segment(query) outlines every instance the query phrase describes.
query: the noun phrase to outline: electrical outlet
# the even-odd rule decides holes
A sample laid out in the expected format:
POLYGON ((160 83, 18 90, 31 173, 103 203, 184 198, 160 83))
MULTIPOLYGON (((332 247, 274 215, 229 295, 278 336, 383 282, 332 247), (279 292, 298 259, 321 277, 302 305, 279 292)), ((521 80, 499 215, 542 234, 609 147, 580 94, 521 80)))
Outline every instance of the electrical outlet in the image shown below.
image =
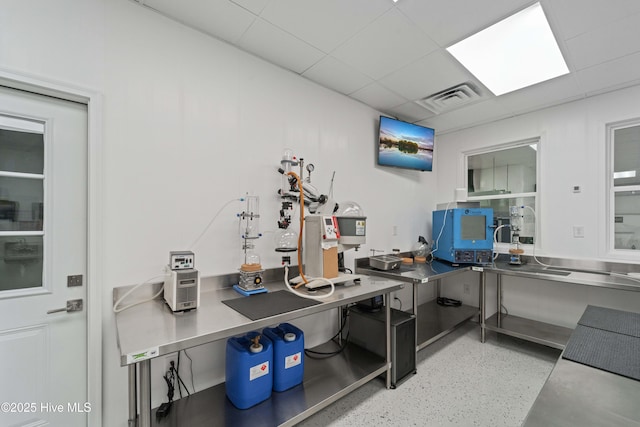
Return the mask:
POLYGON ((470 294, 470 285, 468 284, 464 284, 463 287, 463 293, 466 294, 470 294))
POLYGON ((392 230, 392 236, 397 236, 398 232, 398 228, 397 225, 393 225, 392 230))

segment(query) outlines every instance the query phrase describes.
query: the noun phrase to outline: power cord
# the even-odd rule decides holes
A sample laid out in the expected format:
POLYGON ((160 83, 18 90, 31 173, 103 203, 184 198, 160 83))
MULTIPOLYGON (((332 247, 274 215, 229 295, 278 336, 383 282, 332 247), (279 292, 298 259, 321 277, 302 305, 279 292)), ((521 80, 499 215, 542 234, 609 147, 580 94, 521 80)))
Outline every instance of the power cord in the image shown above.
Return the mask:
POLYGON ((441 306, 456 307, 458 307, 462 305, 462 301, 443 297, 438 297, 437 300, 437 304, 441 306))
POLYGON ((176 385, 177 384, 180 396, 182 399, 182 388, 183 386, 189 397, 191 394, 179 374, 179 366, 180 352, 178 352, 178 365, 176 366, 173 360, 170 362, 170 366, 163 376, 164 381, 167 385, 167 394, 168 402, 162 403, 156 412, 156 418, 160 419, 166 417, 169 413, 172 406, 175 393, 176 385))
MULTIPOLYGON (((188 396, 192 395, 191 394, 186 386, 183 381, 179 374, 179 371, 176 367, 173 360, 170 363, 170 369, 172 372, 172 376, 174 379, 174 388, 175 386, 175 380, 177 379, 178 389, 181 399, 182 397, 182 388, 183 386, 188 396)), ((179 351, 178 356, 178 365, 177 365, 179 368, 180 353, 179 351)))
MULTIPOLYGON (((307 349, 304 350, 306 356, 315 359, 323 359, 332 357, 342 353, 345 349, 348 343, 349 333, 347 335, 340 346, 336 351, 330 352, 323 352, 307 349)), ((343 317, 343 320, 340 328, 338 331, 329 341, 332 341, 340 335, 343 331, 346 325, 347 319, 349 315, 349 308, 345 309, 346 313, 343 317)))
POLYGON ((175 390, 175 379, 172 367, 162 376, 167 385, 168 393, 167 391, 168 402, 162 403, 156 412, 156 418, 163 418, 167 416, 170 412, 173 401, 174 394, 175 390))
POLYGON ((189 368, 191 377, 192 389, 195 394, 195 390, 196 391, 194 383, 193 366, 193 361, 189 355, 188 354, 186 350, 182 350, 187 358, 188 358, 190 363, 189 368))

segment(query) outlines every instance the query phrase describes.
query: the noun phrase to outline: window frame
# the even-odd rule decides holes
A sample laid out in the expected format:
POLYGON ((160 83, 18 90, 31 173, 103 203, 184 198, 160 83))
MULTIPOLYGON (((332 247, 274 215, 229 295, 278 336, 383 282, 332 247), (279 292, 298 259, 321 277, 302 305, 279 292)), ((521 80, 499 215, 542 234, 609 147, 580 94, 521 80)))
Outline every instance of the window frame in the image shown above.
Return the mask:
POLYGON ((51 217, 51 203, 50 196, 52 192, 50 187, 52 184, 49 178, 49 165, 51 164, 50 135, 49 128, 51 124, 49 120, 23 116, 17 117, 8 114, 0 113, 0 128, 8 130, 30 133, 43 134, 43 168, 42 173, 33 173, 13 172, 0 170, 0 176, 13 178, 30 179, 42 182, 43 192, 44 218, 40 230, 26 231, 0 231, 0 237, 42 237, 42 271, 41 286, 0 290, 0 299, 6 299, 18 297, 51 294, 51 285, 47 279, 51 274, 52 267, 48 255, 52 251, 51 242, 48 235, 48 223, 51 217))
MULTIPOLYGON (((540 204, 541 174, 542 136, 536 136, 506 143, 494 145, 472 150, 462 152, 463 158, 463 168, 465 187, 467 191, 467 201, 471 202, 476 201, 507 199, 534 198, 534 244, 521 244, 526 254, 535 252, 540 246, 541 237, 538 232, 539 228, 539 215, 538 215, 540 204), (536 143, 536 168, 535 191, 531 192, 485 195, 474 196, 473 193, 469 193, 468 177, 469 159, 470 156, 480 155, 532 145, 536 143)), ((510 244, 498 242, 494 243, 494 252, 499 253, 508 253, 510 244)))
MULTIPOLYGON (((607 251, 609 255, 618 258, 623 258, 632 260, 636 260, 640 259, 640 250, 616 248, 615 240, 616 194, 626 192, 638 192, 640 195, 640 184, 626 185, 620 185, 616 186, 614 177, 615 167, 615 134, 616 130, 634 127, 640 127, 640 117, 621 121, 609 123, 606 126, 607 166, 606 170, 607 194, 608 203, 607 210, 607 251)), ((640 161, 638 161, 638 168, 640 171, 640 161)))

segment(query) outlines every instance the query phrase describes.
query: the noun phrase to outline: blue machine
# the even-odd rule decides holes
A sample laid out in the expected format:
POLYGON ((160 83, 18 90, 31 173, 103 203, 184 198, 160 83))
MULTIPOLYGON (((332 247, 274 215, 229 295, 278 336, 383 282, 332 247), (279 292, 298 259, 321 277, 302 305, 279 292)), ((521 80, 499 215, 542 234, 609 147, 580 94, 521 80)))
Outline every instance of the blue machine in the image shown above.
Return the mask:
POLYGON ((455 208, 451 209, 433 211, 432 218, 433 257, 456 264, 488 264, 492 262, 493 254, 493 208, 455 208))

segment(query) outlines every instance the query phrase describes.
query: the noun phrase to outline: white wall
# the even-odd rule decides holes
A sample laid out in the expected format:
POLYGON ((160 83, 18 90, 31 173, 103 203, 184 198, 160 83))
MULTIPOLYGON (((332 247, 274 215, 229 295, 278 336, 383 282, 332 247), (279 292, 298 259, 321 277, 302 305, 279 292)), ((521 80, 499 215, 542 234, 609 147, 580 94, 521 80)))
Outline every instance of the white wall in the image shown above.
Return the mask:
MULTIPOLYGON (((607 158, 605 129, 608 123, 640 117, 640 86, 594 97, 524 115, 440 136, 438 140, 440 167, 437 175, 439 203, 449 201, 455 187, 466 187, 466 172, 463 168, 463 152, 540 136, 539 184, 538 189, 538 245, 535 254, 566 258, 580 258, 639 263, 640 252, 633 256, 613 255, 607 251, 607 211, 608 206, 606 166, 607 158), (584 226, 585 238, 573 238, 573 225, 584 226), (578 184, 583 190, 576 194, 571 189, 578 184)), ((565 326, 574 326, 588 303, 635 311, 640 304, 640 293, 595 289, 582 286, 510 278, 504 277, 504 301, 510 313, 565 326)), ((446 282, 447 296, 460 298, 469 303, 477 303, 477 291, 469 295, 463 294, 463 282, 476 280, 472 278, 450 279, 446 282)), ((495 313, 495 305, 494 295, 487 298, 495 313)))
MULTIPOLYGON (((126 0, 67 0, 26 2, 3 0, 0 18, 0 68, 96 90, 104 95, 102 203, 101 230, 103 301, 103 424, 110 427, 127 425, 126 368, 120 368, 111 303, 112 288, 137 283, 160 274, 171 250, 182 250, 193 241, 223 204, 248 192, 261 196, 262 237, 257 243, 264 267, 271 268, 281 265, 271 240, 278 215, 279 201, 276 194, 281 179, 276 172, 283 148, 289 147, 316 166, 312 182, 326 193, 332 173, 336 172, 334 194, 337 201, 356 200, 368 216, 367 243, 360 252, 346 255, 348 267, 355 257, 368 256, 370 248, 408 250, 419 234, 429 236, 429 220, 434 200, 439 155, 437 151, 433 174, 376 168, 374 149, 378 112, 156 14, 126 0), (397 236, 392 235, 393 225, 397 226, 397 236)), ((222 213, 196 248, 196 267, 206 276, 233 272, 240 263, 240 244, 236 215, 243 207, 235 202, 222 213)), ((221 381, 224 360, 221 343, 192 349, 197 389, 221 381)), ((331 313, 304 320, 308 341, 320 341, 334 332, 334 317, 331 313)), ((155 377, 154 402, 159 402, 167 393, 155 377)))
MULTIPOLYGON (((541 136, 540 221, 540 253, 565 257, 605 258, 605 123, 640 116, 639 88, 609 94, 463 131, 437 136, 433 174, 376 168, 374 151, 376 111, 146 10, 128 0, 34 0, 27 3, 17 0, 3 0, 0 18, 0 64, 1 68, 97 90, 104 95, 104 143, 101 235, 103 299, 104 389, 103 416, 104 426, 126 426, 126 369, 120 367, 110 300, 113 287, 138 283, 160 273, 170 250, 182 249, 196 238, 215 212, 226 202, 249 192, 260 196, 263 234, 257 245, 266 268, 279 266, 279 256, 271 251, 270 233, 277 218, 279 176, 275 173, 284 146, 317 165, 313 183, 326 192, 332 172, 336 171, 335 194, 337 200, 356 200, 368 215, 368 242, 361 252, 347 254, 348 266, 355 256, 367 256, 369 248, 408 250, 418 235, 430 236, 430 213, 436 202, 451 201, 455 188, 467 184, 460 157, 463 151, 537 136, 541 136), (584 225, 585 239, 572 239, 572 225, 584 225), (570 192, 575 184, 584 188, 580 195, 570 192)), ((637 295, 576 287, 520 283, 505 283, 505 300, 512 312, 551 318, 558 323, 570 323, 586 303, 637 308, 637 295)), ((195 247, 197 267, 207 276, 232 272, 240 261, 236 214, 242 207, 235 204, 225 209, 199 245, 195 247)), ((222 370, 221 343, 193 349, 197 386, 202 387, 220 380, 222 370)), ((334 322, 327 316, 318 316, 322 321, 307 321, 310 340, 318 340, 331 333, 334 322), (327 328, 310 327, 326 322, 327 328)), ((449 287, 456 293, 463 282, 478 283, 472 273, 449 287)), ((154 387, 154 402, 163 398, 164 388, 154 387)), ((478 295, 460 295, 476 304, 478 295)))

